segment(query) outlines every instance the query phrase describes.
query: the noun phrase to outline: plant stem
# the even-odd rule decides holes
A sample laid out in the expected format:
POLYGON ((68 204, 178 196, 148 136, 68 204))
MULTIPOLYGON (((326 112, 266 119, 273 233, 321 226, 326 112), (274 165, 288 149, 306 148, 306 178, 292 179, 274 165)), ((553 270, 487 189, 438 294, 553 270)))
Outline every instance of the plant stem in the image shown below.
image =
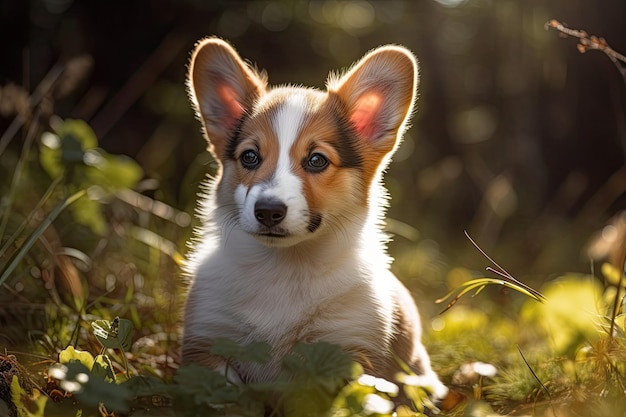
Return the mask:
POLYGON ((620 276, 618 282, 616 286, 616 291, 613 308, 611 320, 610 332, 609 334, 610 340, 612 343, 614 339, 613 334, 614 336, 615 323, 618 312, 618 308, 620 300, 620 293, 622 285, 622 280, 625 273, 626 263, 626 242, 622 242, 622 257, 619 264, 620 269, 619 270, 620 276))
MULTIPOLYGON (((28 215, 11 236, 10 238, 5 241, 3 245, 0 249, 0 259, 7 252, 9 248, 17 239, 35 215, 40 208, 44 205, 63 178, 63 176, 59 176, 52 182, 42 197, 28 215)), ((2 236, 1 232, 0 236, 2 236)))
POLYGON ((42 222, 39 226, 31 235, 19 250, 9 265, 5 269, 0 276, 0 284, 1 286, 14 271, 19 264, 38 239, 43 233, 52 223, 64 209, 86 194, 87 190, 83 189, 75 193, 55 206, 55 207, 42 222))

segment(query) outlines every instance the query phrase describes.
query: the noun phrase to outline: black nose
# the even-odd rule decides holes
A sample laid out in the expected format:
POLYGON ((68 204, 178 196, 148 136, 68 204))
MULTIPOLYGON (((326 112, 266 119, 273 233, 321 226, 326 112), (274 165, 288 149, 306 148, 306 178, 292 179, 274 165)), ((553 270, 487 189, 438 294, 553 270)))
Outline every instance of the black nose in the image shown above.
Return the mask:
POLYGON ((258 222, 270 228, 282 222, 286 216, 287 210, 287 206, 279 200, 271 199, 269 200, 260 200, 256 202, 254 213, 258 222))

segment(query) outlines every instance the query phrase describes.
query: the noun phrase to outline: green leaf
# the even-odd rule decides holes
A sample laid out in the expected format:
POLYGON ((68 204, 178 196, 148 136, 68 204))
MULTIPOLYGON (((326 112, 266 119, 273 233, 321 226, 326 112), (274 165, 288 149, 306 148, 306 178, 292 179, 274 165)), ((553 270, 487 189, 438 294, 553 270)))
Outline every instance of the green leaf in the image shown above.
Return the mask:
POLYGON ((295 346, 290 354, 283 359, 283 372, 279 379, 284 383, 283 392, 283 405, 287 415, 298 417, 309 417, 324 415, 330 410, 334 399, 347 380, 356 377, 361 367, 353 362, 352 357, 337 345, 324 342, 320 342, 312 344, 299 344, 295 346))
POLYGON ((74 362, 78 362, 82 364, 89 370, 93 369, 94 363, 94 357, 89 352, 85 351, 77 350, 72 346, 68 346, 68 347, 59 353, 59 363, 64 364, 68 364, 74 362))
POLYGON ((242 362, 267 363, 271 358, 270 352, 272 347, 269 344, 261 342, 253 342, 245 346, 241 346, 231 340, 223 338, 217 338, 213 340, 210 352, 215 355, 223 357, 227 359, 234 359, 242 362))
POLYGON ((66 119, 55 129, 55 133, 47 132, 42 135, 41 140, 42 146, 40 150, 40 162, 42 166, 51 178, 56 178, 62 175, 65 171, 67 166, 76 165, 83 165, 84 162, 85 152, 96 147, 98 143, 96 135, 88 124, 82 120, 72 119, 66 119))
POLYGON ((121 383, 131 392, 133 397, 169 396, 171 395, 172 387, 168 384, 167 384, 159 377, 147 376, 144 375, 140 376, 135 376, 121 383))
POLYGON ((53 178, 61 176, 69 166, 79 166, 80 170, 72 177, 73 183, 81 188, 97 185, 108 193, 121 189, 134 187, 143 175, 143 169, 133 160, 125 156, 112 155, 101 149, 97 149, 98 143, 96 135, 89 125, 82 120, 67 119, 55 129, 55 133, 45 132, 41 139, 40 162, 45 171, 53 178))
POLYGON ((58 135, 50 132, 46 132, 42 134, 41 141, 42 146, 41 146, 39 154, 40 164, 49 176, 54 179, 61 177, 65 170, 65 166, 61 163, 61 141, 58 135))
POLYGON ((375 393, 376 389, 372 386, 364 385, 357 380, 346 385, 336 397, 332 404, 333 416, 345 416, 362 415, 364 410, 364 401, 367 395, 375 393))
POLYGON ((223 411, 234 406, 241 401, 242 393, 239 386, 230 384, 225 377, 220 373, 198 365, 191 365, 180 368, 175 378, 177 384, 174 395, 174 406, 179 410, 183 411, 183 415, 230 415, 223 411))
POLYGON ((548 302, 542 304, 533 303, 524 305, 521 311, 522 319, 536 323, 551 335, 550 339, 558 355, 567 354, 573 355, 583 342, 594 344, 601 336, 598 325, 601 317, 605 315, 608 308, 602 296, 603 288, 594 276, 586 276, 568 275, 549 283, 543 288, 543 292, 548 302))
POLYGON ((134 188, 139 181, 143 176, 143 171, 139 164, 130 158, 123 155, 112 155, 101 149, 94 149, 87 152, 85 156, 85 162, 88 166, 86 173, 88 182, 93 185, 98 185, 108 192, 113 192, 117 190, 128 188, 134 188))
POLYGON ((82 364, 73 362, 67 365, 67 372, 63 380, 66 386, 70 382, 74 388, 73 391, 75 396, 83 406, 96 408, 102 403, 109 410, 114 410, 124 412, 128 410, 128 402, 131 397, 131 393, 129 389, 122 385, 109 382, 99 378, 95 378, 82 364))
POLYGON ((129 351, 131 347, 133 326, 131 320, 117 318, 111 322, 107 320, 97 320, 91 323, 95 335, 105 348, 120 349, 124 351, 129 351))
POLYGON ((107 230, 107 224, 102 213, 100 201, 95 200, 91 198, 93 193, 89 193, 81 198, 72 206, 71 210, 74 216, 76 222, 90 228, 93 233, 103 237, 107 230))
POLYGON ((285 370, 296 375, 310 377, 314 378, 325 385, 329 383, 333 390, 336 385, 333 381, 351 379, 358 376, 359 367, 354 367, 355 364, 351 355, 343 350, 340 346, 324 342, 317 342, 319 343, 309 344, 302 343, 295 346, 292 351, 283 361, 283 365, 285 370))
POLYGON ((69 165, 82 164, 85 153, 80 141, 79 137, 75 136, 75 135, 71 133, 60 137, 61 142, 60 155, 60 163, 66 166, 69 165))
POLYGON ((62 142, 66 141, 71 142, 77 142, 81 150, 86 151, 98 146, 98 140, 95 133, 88 123, 83 120, 77 119, 65 119, 55 130, 62 142))
POLYGON ((19 384, 19 380, 17 375, 13 375, 10 386, 11 395, 11 399, 17 410, 17 417, 43 417, 45 407, 48 397, 40 394, 39 390, 34 390, 32 396, 27 393, 19 384))
POLYGON ((436 408, 430 399, 428 390, 424 387, 415 385, 407 385, 402 386, 406 396, 412 403, 415 408, 422 414, 427 406, 431 410, 436 408))
POLYGON ((128 410, 128 402, 131 398, 129 390, 122 385, 112 383, 96 378, 90 378, 86 384, 83 384, 83 389, 75 394, 82 404, 93 407, 98 407, 101 402, 109 410, 124 412, 128 410))
POLYGON ((88 124, 81 120, 67 119, 56 128, 54 133, 46 132, 41 136, 40 162, 45 171, 54 179, 60 178, 67 172, 63 179, 67 182, 70 189, 89 189, 89 194, 79 199, 73 206, 71 210, 77 222, 88 227, 97 235, 105 234, 107 225, 100 208, 101 200, 122 189, 134 188, 143 176, 143 171, 139 164, 125 156, 112 155, 101 149, 97 148, 98 143, 96 135, 88 124))
MULTIPOLYGON (((254 410, 255 402, 268 397, 277 399, 276 393, 282 394, 277 407, 284 409, 285 414, 294 417, 322 416, 329 410, 335 395, 344 384, 346 380, 359 374, 361 368, 353 362, 352 357, 338 346, 326 343, 296 345, 291 353, 283 361, 283 372, 276 381, 265 383, 247 384, 239 395, 237 405, 242 405, 242 398, 248 400, 245 410, 254 410)), ((264 343, 253 343, 241 347, 231 340, 216 339, 211 349, 211 353, 230 359, 247 362, 266 362, 270 357, 270 346, 264 343)), ((221 393, 216 398, 212 396, 210 400, 215 401, 228 393, 221 393)), ((202 379, 201 377, 185 374, 186 378, 202 379)), ((215 392, 216 387, 204 387, 205 392, 208 388, 215 392)), ((219 380, 224 382, 224 378, 220 373, 219 380)), ((202 394, 201 398, 205 398, 208 394, 202 394)))
POLYGON ((116 382, 116 376, 113 367, 112 363, 109 357, 105 355, 97 355, 94 360, 93 368, 92 366, 91 370, 91 374, 95 377, 99 378, 108 382, 116 382))
POLYGON ((605 278, 611 285, 616 286, 623 285, 626 277, 625 277, 624 273, 610 263, 603 263, 601 267, 602 274, 605 278))

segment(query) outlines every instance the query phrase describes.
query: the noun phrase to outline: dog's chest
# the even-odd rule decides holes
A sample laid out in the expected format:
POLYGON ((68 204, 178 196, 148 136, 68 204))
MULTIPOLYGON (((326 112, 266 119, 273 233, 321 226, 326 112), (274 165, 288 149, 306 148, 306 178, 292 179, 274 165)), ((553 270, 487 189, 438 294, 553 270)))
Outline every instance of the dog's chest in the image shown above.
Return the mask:
POLYGON ((351 277, 346 277, 343 269, 328 271, 312 269, 305 266, 295 267, 282 264, 278 264, 268 270, 260 271, 247 282, 242 281, 232 288, 233 312, 239 321, 249 330, 251 339, 279 340, 286 338, 301 339, 312 333, 320 326, 337 326, 341 323, 332 324, 334 320, 330 317, 333 305, 339 302, 341 295, 348 291, 361 291, 351 281, 351 277))
POLYGON ((236 262, 223 254, 216 253, 204 262, 197 272, 193 291, 199 291, 205 303, 201 309, 204 322, 212 322, 222 329, 227 323, 238 336, 239 342, 264 341, 273 344, 287 340, 300 341, 314 341, 320 333, 349 334, 359 330, 365 333, 373 329, 355 328, 355 318, 368 317, 368 324, 380 323, 376 316, 389 315, 388 308, 382 301, 381 289, 374 288, 362 268, 355 266, 356 259, 351 259, 340 266, 316 265, 305 262, 292 263, 270 258, 249 262, 240 259, 236 262))
MULTIPOLYGON (((318 297, 314 297, 299 287, 297 283, 289 282, 294 278, 283 274, 282 279, 259 286, 251 282, 238 288, 233 288, 234 293, 232 297, 232 313, 246 331, 245 337, 253 340, 258 339, 279 339, 296 328, 311 315, 313 307, 323 301, 318 297)), ((261 278, 261 281, 269 281, 261 278)))

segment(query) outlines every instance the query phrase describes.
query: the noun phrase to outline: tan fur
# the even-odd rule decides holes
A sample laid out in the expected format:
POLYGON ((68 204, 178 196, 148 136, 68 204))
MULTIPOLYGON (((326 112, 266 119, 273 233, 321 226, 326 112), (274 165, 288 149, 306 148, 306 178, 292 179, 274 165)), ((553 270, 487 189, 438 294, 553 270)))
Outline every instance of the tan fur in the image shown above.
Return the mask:
POLYGON ((389 262, 380 225, 386 204, 386 193, 380 180, 390 157, 400 142, 412 110, 417 84, 417 62, 409 51, 399 46, 385 46, 372 51, 342 76, 330 76, 327 92, 297 87, 268 88, 266 79, 248 67, 228 43, 211 37, 200 42, 192 56, 189 71, 189 94, 209 140, 209 148, 222 168, 200 207, 204 222, 187 260, 187 270, 192 282, 186 306, 183 357, 184 363, 198 363, 218 370, 224 365, 223 359, 209 354, 212 338, 227 337, 241 344, 260 340, 272 345, 272 361, 264 365, 233 363, 233 367, 244 382, 270 380, 276 376, 282 359, 296 343, 323 341, 339 344, 364 366, 367 372, 390 379, 401 369, 398 359, 426 377, 438 397, 445 395, 446 390, 430 367, 429 358, 421 342, 421 328, 418 312, 410 293, 389 270, 389 262), (257 216, 259 202, 285 205, 284 217, 275 223, 262 223, 257 216), (249 168, 240 162, 242 153, 252 150, 259 156, 259 165, 249 168), (321 155, 329 164, 316 171, 308 164, 312 155, 321 155))

